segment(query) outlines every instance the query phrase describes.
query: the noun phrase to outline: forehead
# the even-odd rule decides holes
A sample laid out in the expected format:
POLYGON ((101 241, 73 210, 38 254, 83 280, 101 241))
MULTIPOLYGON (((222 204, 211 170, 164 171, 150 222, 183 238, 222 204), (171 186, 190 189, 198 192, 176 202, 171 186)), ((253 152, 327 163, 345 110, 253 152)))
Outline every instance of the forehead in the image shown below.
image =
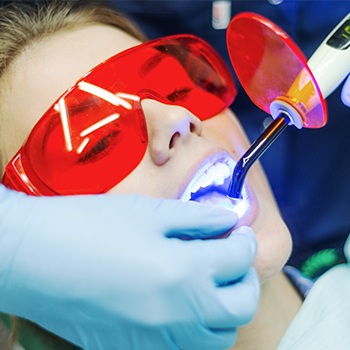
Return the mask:
POLYGON ((94 24, 55 34, 40 41, 30 46, 14 60, 2 78, 1 105, 0 115, 2 127, 0 131, 0 145, 4 158, 12 157, 21 145, 34 125, 41 116, 64 91, 71 86, 84 74, 102 61, 119 52, 136 45, 140 42, 117 28, 105 25, 94 24))

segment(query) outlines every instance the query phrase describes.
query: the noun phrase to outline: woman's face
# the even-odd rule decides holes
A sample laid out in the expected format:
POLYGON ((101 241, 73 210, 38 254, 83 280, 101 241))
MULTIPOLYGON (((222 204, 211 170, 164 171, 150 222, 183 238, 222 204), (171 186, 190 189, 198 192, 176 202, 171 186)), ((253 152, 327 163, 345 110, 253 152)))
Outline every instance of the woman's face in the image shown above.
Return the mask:
MULTIPOLYGON (((116 193, 138 193, 160 198, 174 198, 188 200, 190 191, 195 191, 193 180, 203 186, 214 181, 216 175, 225 165, 227 158, 237 161, 249 145, 247 138, 235 115, 229 110, 203 122, 182 107, 166 105, 151 99, 141 101, 147 125, 149 141, 145 156, 137 168, 109 192, 116 193)), ((34 125, 47 108, 70 86, 74 84, 82 75, 105 59, 140 42, 115 28, 101 25, 91 25, 73 31, 59 33, 28 48, 13 62, 2 79, 1 105, 0 109, 1 124, 7 126, 0 129, 0 147, 5 165, 20 147, 34 125)), ((259 164, 255 164, 248 173, 246 192, 251 204, 247 214, 240 219, 239 225, 246 224, 254 228, 258 241, 258 250, 255 265, 263 282, 281 269, 290 253, 291 243, 289 232, 281 218, 268 184, 259 164)), ((202 200, 231 206, 225 196, 216 194, 203 195, 202 200)))

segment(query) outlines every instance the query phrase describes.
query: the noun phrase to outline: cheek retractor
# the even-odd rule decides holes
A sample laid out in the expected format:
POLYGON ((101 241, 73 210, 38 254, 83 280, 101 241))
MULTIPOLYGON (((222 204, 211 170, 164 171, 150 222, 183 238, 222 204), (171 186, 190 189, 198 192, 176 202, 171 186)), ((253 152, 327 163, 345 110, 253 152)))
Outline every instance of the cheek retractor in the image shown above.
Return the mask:
POLYGON ((299 128, 319 128, 325 125, 327 120, 327 115, 325 98, 340 84, 350 71, 350 13, 344 18, 319 46, 308 62, 301 51, 285 32, 273 23, 262 16, 252 13, 242 13, 232 19, 227 32, 227 44, 232 64, 237 76, 250 99, 260 108, 271 115, 274 119, 271 123, 245 153, 237 163, 233 173, 227 196, 232 199, 240 199, 245 178, 249 169, 261 156, 284 130, 289 125, 293 125, 299 128))

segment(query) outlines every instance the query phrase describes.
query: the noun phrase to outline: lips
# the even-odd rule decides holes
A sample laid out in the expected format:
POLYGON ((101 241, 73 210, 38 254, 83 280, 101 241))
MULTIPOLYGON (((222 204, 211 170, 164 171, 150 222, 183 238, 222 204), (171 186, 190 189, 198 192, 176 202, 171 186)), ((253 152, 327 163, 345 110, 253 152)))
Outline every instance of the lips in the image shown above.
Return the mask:
POLYGON ((225 207, 233 211, 237 214, 238 218, 242 218, 247 212, 249 208, 249 202, 245 187, 242 192, 242 199, 238 200, 231 200, 226 196, 235 164, 231 157, 226 157, 222 157, 210 159, 204 164, 198 168, 185 190, 180 199, 183 201, 190 201, 190 200, 202 203, 208 203, 225 207))

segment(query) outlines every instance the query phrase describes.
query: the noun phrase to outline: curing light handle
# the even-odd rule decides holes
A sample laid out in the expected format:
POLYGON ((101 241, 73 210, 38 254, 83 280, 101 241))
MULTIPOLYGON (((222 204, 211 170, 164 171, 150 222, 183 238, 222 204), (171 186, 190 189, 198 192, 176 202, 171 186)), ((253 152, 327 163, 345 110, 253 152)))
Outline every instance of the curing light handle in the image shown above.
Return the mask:
POLYGON ((308 65, 314 76, 321 91, 324 98, 326 98, 337 88, 350 72, 350 11, 345 17, 324 40, 313 54, 308 61, 308 65))
POLYGON ((285 129, 290 123, 290 119, 287 114, 282 112, 277 118, 273 120, 270 124, 258 138, 250 147, 240 159, 236 165, 233 172, 233 176, 227 193, 227 197, 231 199, 241 199, 242 188, 244 183, 245 178, 249 169, 254 163, 268 148, 275 140, 285 129))

